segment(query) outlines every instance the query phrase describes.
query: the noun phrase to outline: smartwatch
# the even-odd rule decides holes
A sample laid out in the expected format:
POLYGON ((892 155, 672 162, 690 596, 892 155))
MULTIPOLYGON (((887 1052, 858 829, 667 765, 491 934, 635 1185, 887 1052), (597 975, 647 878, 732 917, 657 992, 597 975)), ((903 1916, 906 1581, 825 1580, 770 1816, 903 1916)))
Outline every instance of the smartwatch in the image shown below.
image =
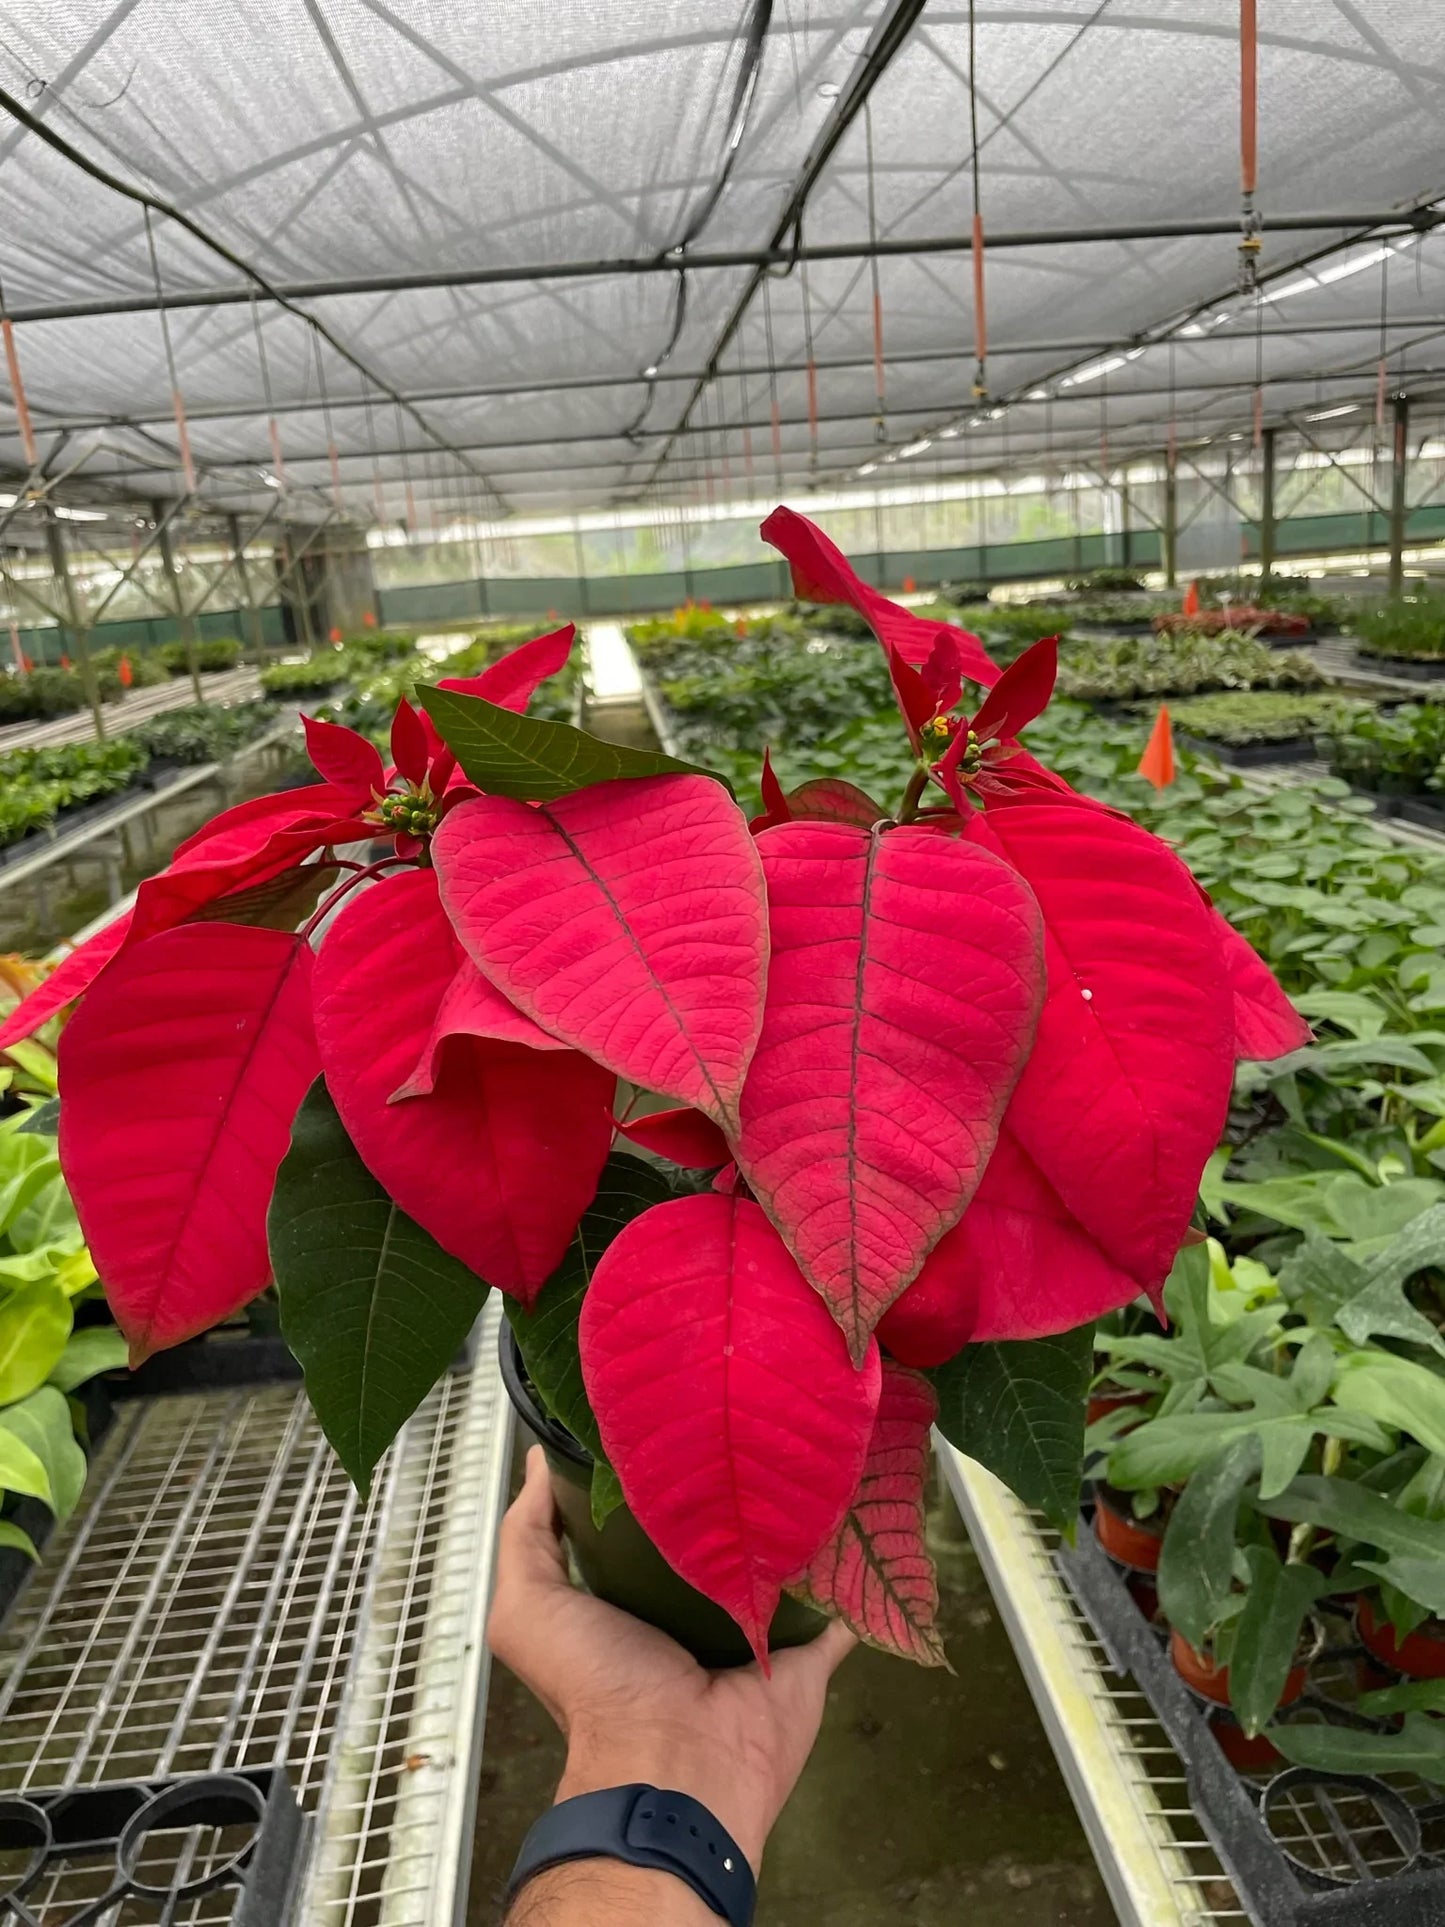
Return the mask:
POLYGON ((628 1865, 670 1873, 685 1882, 712 1911, 734 1927, 750 1927, 755 1903, 755 1878, 745 1855, 706 1807, 685 1793, 632 1783, 581 1795, 557 1804, 537 1820, 527 1834, 508 1884, 508 1906, 526 1882, 551 1866, 582 1859, 609 1858, 628 1865))

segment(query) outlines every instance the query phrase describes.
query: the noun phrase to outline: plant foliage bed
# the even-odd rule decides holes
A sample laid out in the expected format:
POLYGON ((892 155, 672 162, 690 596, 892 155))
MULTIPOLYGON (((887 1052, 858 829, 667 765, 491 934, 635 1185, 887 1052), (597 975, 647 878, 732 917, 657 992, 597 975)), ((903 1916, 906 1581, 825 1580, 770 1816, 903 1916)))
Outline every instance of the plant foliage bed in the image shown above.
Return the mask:
POLYGON ((1114 701, 1196 694, 1218 690, 1310 690, 1322 688, 1326 678, 1306 655, 1273 651, 1251 636, 1228 632, 1213 636, 1152 636, 1111 641, 1089 640, 1068 645, 1061 655, 1059 685, 1061 694, 1088 701, 1114 701))
POLYGON ((140 783, 155 765, 210 762, 233 754, 267 728, 275 713, 274 705, 259 701, 228 708, 204 705, 163 713, 125 735, 107 741, 0 752, 0 849, 19 857, 23 844, 79 819, 81 814, 106 798, 113 801, 140 783))
POLYGON ((1314 756, 1316 735, 1341 723, 1344 706, 1335 698, 1316 695, 1288 695, 1262 691, 1232 691, 1183 701, 1171 706, 1171 720, 1183 737, 1226 760, 1263 762, 1314 756))
POLYGON ((1423 587, 1415 594, 1395 600, 1361 608, 1355 618, 1354 627, 1361 656, 1414 666, 1421 674, 1445 672, 1445 593, 1423 587))

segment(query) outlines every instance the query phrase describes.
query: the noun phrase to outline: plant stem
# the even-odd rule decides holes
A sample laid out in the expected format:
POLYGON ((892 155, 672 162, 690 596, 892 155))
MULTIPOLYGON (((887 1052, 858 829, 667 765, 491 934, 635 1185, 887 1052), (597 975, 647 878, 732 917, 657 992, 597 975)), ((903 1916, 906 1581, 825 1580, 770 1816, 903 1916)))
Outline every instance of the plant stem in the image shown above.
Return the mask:
POLYGON ((303 941, 308 941, 316 928, 347 894, 361 883, 389 869, 404 865, 410 867, 412 860, 393 855, 363 867, 357 867, 355 873, 347 877, 325 896, 298 933, 303 941))
POLYGON ((929 779, 929 768, 921 763, 910 777, 897 813, 896 822, 906 824, 914 820, 918 813, 918 807, 929 779))

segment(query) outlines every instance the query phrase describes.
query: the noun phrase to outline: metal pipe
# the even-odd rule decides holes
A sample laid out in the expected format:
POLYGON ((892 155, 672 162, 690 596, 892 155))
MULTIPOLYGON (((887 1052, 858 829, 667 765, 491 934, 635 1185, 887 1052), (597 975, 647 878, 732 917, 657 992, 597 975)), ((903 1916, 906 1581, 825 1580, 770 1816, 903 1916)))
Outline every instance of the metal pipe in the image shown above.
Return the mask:
MULTIPOLYGON (((530 380, 402 391, 403 399, 415 405, 630 387, 642 378, 630 369, 601 375, 539 377, 530 380)), ((239 402, 187 407, 188 422, 241 419, 257 415, 319 412, 316 398, 311 396, 265 403, 239 402)), ((1117 336, 989 344, 991 361, 1027 355, 1079 355, 1116 348, 1117 336)), ((1293 338, 1303 335, 1356 333, 1378 342, 1379 318, 1347 321, 1320 321, 1307 324, 1267 323, 1251 329, 1251 335, 1293 338)), ((169 409, 123 416, 112 414, 78 417, 48 413, 38 406, 32 411, 53 427, 73 433, 171 420, 169 409)), ((925 366, 970 359, 967 349, 953 348, 885 351, 884 367, 925 366)), ((730 366, 727 373, 741 380, 763 379, 770 374, 805 376, 805 365, 755 363, 730 366)), ((818 375, 875 367, 872 353, 859 356, 818 357, 813 364, 818 375)), ((1240 335, 1224 330, 1189 340, 1191 353, 1213 346, 1238 347, 1240 335)), ((1439 316, 1391 316, 1388 328, 1405 332, 1415 328, 1439 329, 1439 316)), ((654 383, 694 383, 704 378, 704 370, 660 368, 654 383)), ((330 395, 332 414, 368 406, 366 396, 330 395)), ((1133 345, 1165 346, 1164 340, 1150 340, 1133 345)), ((1281 376, 1280 381, 1314 377, 1281 376)))
POLYGON ((1177 462, 1172 447, 1167 455, 1164 485, 1164 514, 1161 535, 1162 560, 1166 586, 1172 588, 1176 586, 1177 571, 1178 519, 1177 462))
MULTIPOLYGON (((790 246, 591 259, 583 261, 401 272, 325 280, 267 283, 266 298, 285 302, 475 286, 677 273, 683 266, 690 270, 751 268, 759 273, 798 262, 848 261, 970 252, 970 233, 916 238, 879 238, 790 246)), ((1119 243, 1238 234, 1238 216, 1230 218, 1036 230, 1002 230, 989 236, 989 250, 1119 243)), ((248 303, 254 289, 234 284, 79 302, 34 304, 10 310, 15 324, 248 303)), ((1355 228, 1385 235, 1418 233, 1441 224, 1445 214, 1411 218, 1394 211, 1353 210, 1336 213, 1305 213, 1271 218, 1271 234, 1355 228)))
POLYGON ((177 573, 170 526, 172 517, 166 513, 166 504, 157 502, 152 504, 152 513, 157 526, 156 532, 164 571, 170 585, 195 700, 198 705, 204 701, 199 672, 194 621, 186 607, 177 573))
POLYGON ((259 612, 251 588, 239 516, 230 514, 226 519, 233 558, 233 566, 239 582, 246 611, 252 651, 258 663, 264 661, 264 639, 259 612))
POLYGON ((44 508, 47 547, 53 576, 68 618, 67 625, 73 638, 79 662, 82 684, 92 716, 97 742, 106 741, 106 733, 97 679, 89 651, 88 640, 80 604, 70 572, 63 538, 53 505, 47 501, 44 508))
POLYGON ((1277 523, 1276 504, 1276 447, 1278 428, 1272 424, 1263 429, 1261 439, 1261 485, 1262 497, 1260 527, 1260 541, 1261 583, 1269 583, 1275 561, 1277 523))
POLYGON ((1388 592, 1393 599, 1402 595, 1404 582, 1403 557, 1408 517, 1407 493, 1408 445, 1410 405, 1408 396, 1398 393, 1393 399, 1393 450, 1389 520, 1388 592))

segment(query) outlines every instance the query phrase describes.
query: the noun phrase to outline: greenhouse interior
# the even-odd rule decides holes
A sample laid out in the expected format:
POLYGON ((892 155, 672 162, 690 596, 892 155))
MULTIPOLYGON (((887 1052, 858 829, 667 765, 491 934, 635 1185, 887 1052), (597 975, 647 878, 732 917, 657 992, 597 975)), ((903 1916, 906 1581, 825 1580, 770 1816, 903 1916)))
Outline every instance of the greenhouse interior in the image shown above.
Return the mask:
POLYGON ((1439 1927, 1445 1916, 1445 42, 1437 0, 616 0, 496 7, 417 0, 13 0, 0 31, 0 1922, 23 1927, 876 1927, 1439 1927))

